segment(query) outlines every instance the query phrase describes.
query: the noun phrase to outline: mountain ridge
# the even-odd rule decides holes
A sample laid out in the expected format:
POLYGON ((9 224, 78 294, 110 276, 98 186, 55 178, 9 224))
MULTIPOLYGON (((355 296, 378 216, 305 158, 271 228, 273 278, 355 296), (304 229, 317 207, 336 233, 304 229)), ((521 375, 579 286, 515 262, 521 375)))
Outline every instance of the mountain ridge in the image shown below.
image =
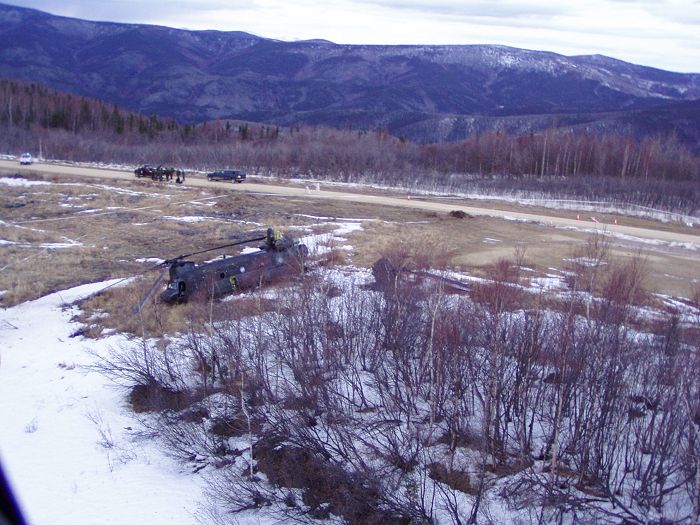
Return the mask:
POLYGON ((42 83, 61 90, 104 100, 144 114, 156 114, 189 123, 220 119, 248 119, 288 125, 313 122, 336 127, 358 126, 369 130, 387 126, 392 133, 420 141, 463 139, 465 126, 457 125, 446 132, 429 131, 435 121, 478 119, 534 115, 533 122, 542 120, 542 115, 582 115, 646 109, 700 99, 700 74, 670 72, 598 55, 563 56, 552 52, 527 50, 497 45, 348 45, 319 40, 287 42, 264 38, 240 31, 192 31, 152 25, 95 22, 51 15, 37 10, 0 4, 0 76, 42 83), (424 120, 423 131, 416 132, 415 119, 424 120), (413 122, 408 126, 396 124, 403 121, 413 122))

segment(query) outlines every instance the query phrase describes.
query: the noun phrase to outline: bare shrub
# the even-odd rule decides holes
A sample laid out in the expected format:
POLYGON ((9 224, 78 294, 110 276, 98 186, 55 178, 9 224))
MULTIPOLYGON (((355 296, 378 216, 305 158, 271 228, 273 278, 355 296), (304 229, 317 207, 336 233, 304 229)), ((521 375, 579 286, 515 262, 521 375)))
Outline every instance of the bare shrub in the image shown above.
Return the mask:
POLYGON ((604 270, 604 266, 608 264, 609 250, 609 241, 604 234, 597 233, 590 236, 585 245, 586 246, 574 250, 569 260, 570 266, 570 272, 566 278, 567 283, 574 292, 585 291, 592 293, 598 291, 600 273, 604 270))
MULTIPOLYGON (((519 286, 519 265, 505 260, 489 268, 490 281, 475 290, 473 297, 447 294, 441 283, 420 275, 422 265, 407 251, 397 250, 386 258, 386 287, 372 291, 351 282, 309 277, 294 287, 274 289, 274 298, 255 311, 256 294, 245 299, 246 313, 225 315, 216 316, 214 303, 199 303, 191 312, 187 330, 176 344, 135 341, 132 348, 102 360, 102 370, 147 394, 149 385, 157 385, 156 393, 186 393, 182 404, 174 397, 159 401, 161 412, 148 415, 146 425, 169 444, 173 453, 201 468, 208 464, 216 469, 207 492, 218 505, 230 512, 265 507, 283 520, 342 519, 351 523, 418 523, 441 519, 472 524, 488 519, 489 498, 494 486, 508 487, 504 495, 513 506, 531 505, 533 520, 543 523, 551 519, 641 523, 650 515, 689 522, 696 500, 697 343, 682 336, 671 318, 661 336, 632 329, 633 305, 643 298, 642 262, 633 260, 592 275, 588 266, 572 281, 579 291, 586 287, 600 291, 588 310, 577 308, 578 294, 565 295, 570 304, 557 310, 544 310, 544 297, 528 298, 519 286)), ((601 262, 604 250, 594 242, 588 252, 601 262)))

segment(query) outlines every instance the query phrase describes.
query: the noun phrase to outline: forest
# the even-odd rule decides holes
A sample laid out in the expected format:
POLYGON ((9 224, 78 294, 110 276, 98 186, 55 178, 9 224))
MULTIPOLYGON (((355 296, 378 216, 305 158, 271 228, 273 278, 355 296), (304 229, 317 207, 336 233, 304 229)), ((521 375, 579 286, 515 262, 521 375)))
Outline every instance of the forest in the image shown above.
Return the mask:
POLYGON ((173 165, 190 170, 204 170, 234 165, 258 174, 290 178, 302 178, 388 186, 428 191, 481 193, 486 196, 543 197, 553 199, 582 199, 633 204, 696 215, 700 176, 700 158, 672 135, 637 138, 631 136, 578 134, 553 128, 544 132, 520 135, 489 131, 456 143, 416 144, 388 134, 385 130, 342 130, 320 127, 280 127, 239 121, 216 121, 187 126, 155 115, 143 116, 100 101, 60 92, 35 84, 0 80, 0 149, 11 155, 29 149, 37 157, 78 161, 132 164, 147 163, 173 165))

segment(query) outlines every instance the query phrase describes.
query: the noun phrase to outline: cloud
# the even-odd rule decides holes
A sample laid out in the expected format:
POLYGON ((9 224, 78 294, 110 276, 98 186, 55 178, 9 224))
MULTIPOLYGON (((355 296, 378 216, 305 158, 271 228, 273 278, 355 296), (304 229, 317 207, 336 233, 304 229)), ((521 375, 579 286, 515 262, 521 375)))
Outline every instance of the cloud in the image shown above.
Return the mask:
POLYGON ((564 4, 555 5, 550 2, 542 3, 535 2, 489 1, 484 0, 476 1, 449 1, 431 2, 423 0, 361 0, 357 3, 370 4, 381 8, 413 11, 430 16, 439 15, 446 15, 460 17, 498 18, 504 19, 515 18, 548 18, 565 14, 567 10, 564 4))
POLYGON ((185 21, 194 13, 199 15, 224 11, 232 13, 239 10, 246 10, 255 9, 258 4, 257 0, 180 0, 170 1, 165 4, 151 0, 102 0, 98 2, 90 0, 63 0, 59 2, 52 0, 11 0, 13 5, 32 8, 47 12, 56 15, 95 21, 108 21, 130 23, 157 23, 164 18, 175 20, 185 21))
POLYGON ((285 40, 325 39, 343 44, 499 44, 528 49, 545 50, 563 54, 602 54, 627 61, 675 71, 698 72, 700 68, 700 0, 572 0, 554 3, 548 0, 344 0, 180 0, 163 3, 152 0, 108 0, 97 2, 90 0, 16 0, 17 4, 37 8, 55 14, 93 20, 153 24, 179 28, 246 31, 263 37, 285 40))

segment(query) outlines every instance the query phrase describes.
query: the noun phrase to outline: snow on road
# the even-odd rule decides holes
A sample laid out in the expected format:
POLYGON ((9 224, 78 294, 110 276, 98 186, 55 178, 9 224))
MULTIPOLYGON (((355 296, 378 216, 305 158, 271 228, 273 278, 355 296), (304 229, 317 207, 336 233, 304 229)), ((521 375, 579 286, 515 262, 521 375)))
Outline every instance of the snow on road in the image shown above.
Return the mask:
POLYGON ((91 352, 104 352, 123 343, 123 338, 116 336, 96 341, 70 336, 79 326, 69 320, 77 311, 67 305, 115 281, 81 286, 0 311, 0 459, 25 516, 31 524, 123 524, 146 523, 192 524, 202 498, 202 480, 159 450, 156 445, 136 438, 137 422, 130 416, 123 391, 114 387, 99 373, 84 369, 96 359, 91 352))

